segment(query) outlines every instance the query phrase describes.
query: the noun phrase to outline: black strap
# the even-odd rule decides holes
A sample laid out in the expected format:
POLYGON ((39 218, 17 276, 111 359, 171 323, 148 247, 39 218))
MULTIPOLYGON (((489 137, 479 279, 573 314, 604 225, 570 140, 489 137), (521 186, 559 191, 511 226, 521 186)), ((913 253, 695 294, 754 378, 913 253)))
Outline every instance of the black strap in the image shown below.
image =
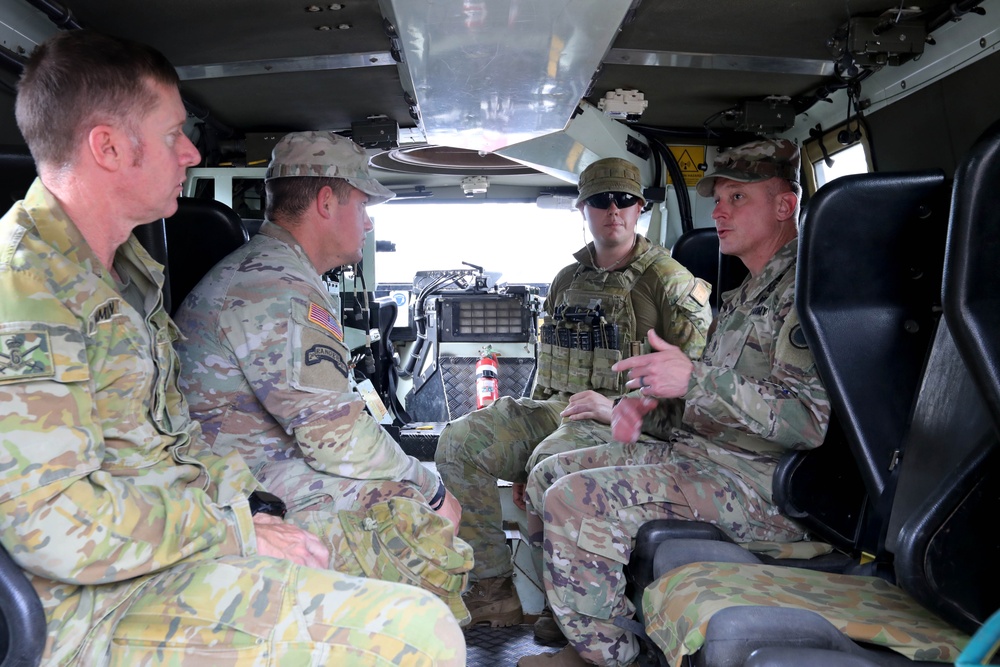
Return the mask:
POLYGON ((666 661, 665 655, 647 634, 643 625, 633 618, 628 618, 620 616, 613 620, 614 625, 624 630, 633 634, 644 644, 647 649, 647 655, 652 656, 656 661, 657 667, 669 667, 666 661))

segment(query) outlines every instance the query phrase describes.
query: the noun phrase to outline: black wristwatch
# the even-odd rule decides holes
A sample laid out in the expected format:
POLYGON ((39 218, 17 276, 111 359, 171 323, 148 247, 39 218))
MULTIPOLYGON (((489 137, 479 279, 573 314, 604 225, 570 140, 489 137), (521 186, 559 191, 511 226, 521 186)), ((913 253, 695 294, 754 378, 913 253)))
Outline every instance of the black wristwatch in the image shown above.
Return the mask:
POLYGON ((274 494, 264 491, 257 491, 252 493, 248 499, 252 516, 261 513, 280 517, 284 517, 286 512, 286 505, 283 500, 274 494))

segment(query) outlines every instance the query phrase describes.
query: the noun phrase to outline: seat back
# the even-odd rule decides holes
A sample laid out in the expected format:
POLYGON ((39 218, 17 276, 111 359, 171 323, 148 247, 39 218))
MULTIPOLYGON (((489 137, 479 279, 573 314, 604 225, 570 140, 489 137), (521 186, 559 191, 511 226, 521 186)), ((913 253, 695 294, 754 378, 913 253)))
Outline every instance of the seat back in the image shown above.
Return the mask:
POLYGON ((207 272, 226 256, 249 240, 249 235, 241 218, 229 207, 215 200, 180 197, 178 201, 178 211, 165 221, 165 227, 171 307, 167 310, 172 315, 180 306, 184 299, 207 272))
POLYGON ((712 226, 690 230, 682 234, 677 240, 671 250, 671 256, 689 270, 693 275, 710 283, 713 287, 710 301, 713 312, 717 312, 721 303, 721 295, 725 292, 740 286, 749 271, 738 257, 720 254, 719 241, 716 231, 712 226))
POLYGON ((996 518, 1000 510, 1000 367, 1000 295, 994 254, 1000 251, 1000 197, 995 186, 1000 178, 1000 122, 989 128, 959 164, 954 182, 943 287, 944 323, 942 355, 948 354, 952 362, 947 367, 927 369, 927 408, 918 411, 904 457, 890 528, 889 546, 896 556, 897 583, 925 606, 966 632, 973 633, 1000 605, 1000 535, 996 530, 996 518))
MULTIPOLYGON (((900 174, 868 174, 839 178, 816 192, 803 218, 797 270, 797 306, 803 328, 846 441, 870 497, 877 500, 885 489, 895 452, 900 452, 937 321, 949 194, 942 171, 900 174)), ((817 494, 808 494, 795 502, 811 503, 817 494)))

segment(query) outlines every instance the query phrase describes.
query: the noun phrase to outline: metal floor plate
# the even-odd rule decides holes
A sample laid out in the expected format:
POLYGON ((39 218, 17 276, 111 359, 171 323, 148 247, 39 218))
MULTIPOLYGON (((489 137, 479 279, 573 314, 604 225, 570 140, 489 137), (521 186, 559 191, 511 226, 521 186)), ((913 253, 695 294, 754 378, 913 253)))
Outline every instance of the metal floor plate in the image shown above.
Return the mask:
POLYGON ((553 653, 559 651, 559 647, 545 646, 535 642, 532 625, 519 625, 503 628, 493 628, 484 625, 467 628, 465 632, 467 648, 467 667, 515 667, 519 658, 544 653, 553 653))

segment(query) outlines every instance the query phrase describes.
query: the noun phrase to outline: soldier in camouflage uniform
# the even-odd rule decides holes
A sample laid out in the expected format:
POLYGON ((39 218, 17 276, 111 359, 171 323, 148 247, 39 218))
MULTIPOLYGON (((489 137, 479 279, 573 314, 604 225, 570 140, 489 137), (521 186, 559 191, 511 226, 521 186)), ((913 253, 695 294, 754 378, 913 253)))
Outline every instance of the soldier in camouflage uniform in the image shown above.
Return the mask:
MULTIPOLYGON (((287 503, 291 516, 308 522, 330 510, 368 509, 391 498, 409 498, 430 513, 435 511, 457 526, 461 508, 434 471, 407 455, 367 411, 362 398, 349 387, 351 354, 344 342, 339 296, 329 292, 320 276, 328 270, 360 261, 365 235, 373 229, 365 207, 386 201, 394 194, 370 176, 364 149, 345 137, 319 131, 289 133, 276 144, 266 175, 267 220, 250 242, 227 256, 202 279, 177 311, 176 322, 184 336, 176 345, 182 363, 180 385, 211 449, 220 456, 237 451, 253 470, 258 480, 287 503)), ((457 593, 454 602, 459 618, 467 617, 457 593)), ((468 552, 471 568, 471 548, 458 541, 458 551, 468 552)))
POLYGON ((829 402, 799 324, 794 302, 798 207, 798 150, 790 141, 755 141, 717 156, 713 171, 697 184, 699 194, 716 198, 714 216, 722 253, 739 256, 751 273, 739 288, 725 294, 714 331, 701 360, 692 362, 682 351, 651 333, 650 344, 657 352, 618 362, 614 370, 627 372, 630 395, 618 401, 613 411, 614 443, 565 453, 545 460, 531 470, 526 493, 530 511, 537 521, 543 517, 543 532, 530 535, 534 548, 543 550, 546 597, 571 645, 559 653, 522 659, 519 667, 596 664, 617 667, 634 664, 638 651, 636 637, 614 624, 617 617, 631 618, 635 611, 625 593, 623 566, 628 562, 639 526, 659 517, 711 521, 738 541, 803 539, 803 529, 778 512, 771 499, 771 477, 784 450, 813 448, 823 443, 829 419, 829 402), (683 423, 660 440, 641 436, 656 406, 664 399, 685 399, 683 423))
POLYGON ((16 119, 35 160, 40 178, 0 221, 0 402, 6 407, 0 419, 0 540, 36 589, 47 620, 44 665, 205 665, 346 664, 465 665, 462 631, 444 603, 418 588, 329 571, 330 549, 320 538, 282 520, 237 452, 219 456, 208 450, 177 386, 178 361, 171 345, 179 334, 162 307, 163 272, 130 233, 139 224, 173 214, 187 167, 199 163, 199 153, 182 131, 186 116, 175 70, 161 54, 145 46, 84 31, 63 32, 39 46, 26 65, 17 96, 16 119))
MULTIPOLYGON (((498 479, 515 482, 515 503, 531 466, 546 456, 583 446, 609 442, 612 399, 624 390, 621 378, 610 367, 644 339, 645 332, 652 329, 695 359, 702 351, 711 321, 710 286, 692 275, 665 251, 634 232, 643 202, 639 169, 627 160, 610 157, 591 164, 581 173, 577 206, 589 226, 595 241, 574 254, 577 261, 561 270, 553 281, 544 305, 547 316, 543 324, 536 381, 531 398, 503 398, 484 409, 469 414, 447 425, 440 436, 435 457, 439 472, 464 506, 460 536, 474 548, 475 563, 471 578, 477 581, 465 597, 474 623, 508 626, 522 621, 522 607, 512 583, 512 563, 502 527, 498 479), (601 340, 609 331, 612 341, 601 340)), ((543 617, 536 626, 536 636, 547 641, 560 636, 550 619, 543 617)))

